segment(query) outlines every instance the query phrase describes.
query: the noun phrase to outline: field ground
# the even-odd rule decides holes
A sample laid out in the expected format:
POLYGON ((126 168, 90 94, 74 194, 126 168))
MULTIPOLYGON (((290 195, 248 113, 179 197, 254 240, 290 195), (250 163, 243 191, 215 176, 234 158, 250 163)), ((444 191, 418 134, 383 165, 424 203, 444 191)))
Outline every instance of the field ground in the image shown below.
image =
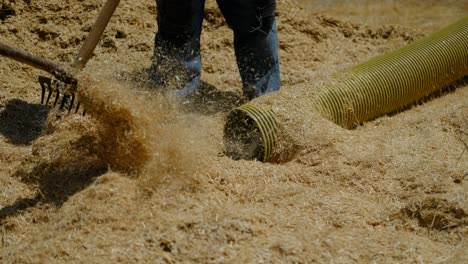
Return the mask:
MULTIPOLYGON (((91 61, 80 76, 80 99, 89 111, 87 115, 66 115, 39 104, 38 71, 0 56, 0 263, 146 263, 468 263, 468 146, 468 88, 465 81, 458 82, 454 87, 400 113, 379 118, 352 130, 347 130, 325 121, 314 122, 298 108, 288 123, 297 133, 289 136, 302 147, 287 163, 268 163, 231 159, 223 154, 223 124, 228 111, 242 102, 241 87, 233 50, 232 36, 214 2, 208 0, 202 40, 203 79, 215 88, 194 98, 178 100, 163 95, 147 81, 146 69, 150 66, 155 28, 155 1, 122 1, 91 61)), ((321 89, 321 78, 407 44, 468 14, 468 1, 303 1, 299 6, 292 1, 278 0, 278 30, 283 87, 274 96, 280 107, 282 98, 296 98, 298 107, 307 104, 307 94, 321 89)), ((1 0, 0 5, 0 41, 24 49, 67 65, 71 62, 104 1, 44 0, 31 1, 1 0)))

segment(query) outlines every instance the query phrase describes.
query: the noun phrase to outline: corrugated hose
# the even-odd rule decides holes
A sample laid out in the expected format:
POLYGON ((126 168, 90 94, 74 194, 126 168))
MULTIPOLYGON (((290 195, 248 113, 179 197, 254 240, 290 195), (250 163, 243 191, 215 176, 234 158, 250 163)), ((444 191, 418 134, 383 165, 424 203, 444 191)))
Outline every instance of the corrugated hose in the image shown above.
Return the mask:
MULTIPOLYGON (((345 128, 351 129, 365 122, 386 114, 397 111, 468 75, 468 16, 428 36, 394 51, 374 58, 368 61, 340 72, 335 73, 330 83, 325 84, 324 88, 311 99, 311 107, 322 116, 345 128)), ((235 109, 228 115, 224 130, 224 134, 226 154, 237 159, 255 159, 268 162, 275 147, 278 130, 288 128, 281 125, 281 121, 268 106, 259 106, 247 104, 235 109)))

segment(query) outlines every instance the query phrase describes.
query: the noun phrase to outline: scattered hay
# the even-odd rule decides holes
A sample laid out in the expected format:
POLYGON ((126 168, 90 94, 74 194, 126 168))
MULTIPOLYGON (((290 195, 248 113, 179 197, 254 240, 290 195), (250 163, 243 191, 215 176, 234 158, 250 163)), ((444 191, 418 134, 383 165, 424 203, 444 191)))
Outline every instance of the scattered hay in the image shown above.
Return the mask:
MULTIPOLYGON (((349 132, 312 114, 306 98, 319 90, 325 76, 410 42, 402 34, 408 31, 398 27, 387 32, 383 26, 372 26, 375 30, 366 35, 367 26, 353 27, 354 23, 339 23, 324 28, 316 14, 299 8, 290 1, 278 1, 278 28, 283 87, 278 94, 257 99, 253 103, 269 103, 288 128, 287 135, 281 135, 279 146, 288 156, 278 156, 278 164, 229 159, 222 154, 222 130, 227 109, 237 105, 236 99, 241 92, 230 29, 221 22, 215 1, 206 1, 210 23, 205 23, 202 37, 203 79, 228 96, 220 108, 216 89, 207 101, 205 96, 183 111, 173 108, 165 99, 150 93, 144 96, 137 95, 131 89, 141 89, 139 82, 124 80, 125 76, 143 72, 150 62, 155 26, 155 1, 122 1, 106 32, 105 39, 112 40, 113 48, 98 47, 86 70, 93 78, 81 82, 89 108, 96 107, 84 117, 74 115, 62 116, 52 113, 44 135, 39 133, 17 145, 8 140, 4 122, 0 124, 0 263, 58 262, 127 263, 181 262, 202 263, 235 262, 372 263, 466 262, 466 216, 458 219, 454 207, 468 212, 466 197, 467 154, 463 142, 466 138, 466 85, 456 91, 394 116, 380 118, 349 132), (424 221, 421 227, 417 218, 411 218, 401 208, 407 208, 424 219, 434 217, 438 226, 455 223, 457 227, 439 230, 429 228, 432 221, 424 221), (437 197, 435 203, 425 202, 426 197, 437 197), (127 33, 124 38, 117 38, 118 31, 127 33), (146 45, 144 49, 136 49, 135 45, 146 45), (396 220, 391 217, 396 211, 399 215, 396 220), (375 35, 381 27, 383 35, 375 35)), ((7 17, 0 25, 0 33, 5 41, 61 62, 71 61, 89 29, 101 2, 87 0, 79 1, 38 0, 34 1, 15 1, 16 15, 7 17), (61 34, 55 38, 38 35, 47 23, 49 32, 61 34)), ((15 124, 13 117, 21 111, 22 107, 5 107, 10 98, 20 98, 26 102, 37 102, 39 94, 35 71, 0 57, 0 78, 6 82, 0 83, 0 110, 18 132, 23 127, 37 127, 26 118, 15 124)), ((437 27, 438 22, 431 16, 426 21, 437 27)), ((398 5, 411 5, 410 1, 399 1, 398 5)), ((455 2, 450 7, 462 9, 455 2)))
MULTIPOLYGON (((85 78, 80 83, 78 98, 84 106, 87 112, 93 119, 97 121, 97 139, 100 145, 96 149, 96 155, 108 164, 112 170, 134 173, 140 171, 151 158, 150 147, 146 144, 150 142, 150 136, 158 136, 147 134, 150 120, 146 119, 149 115, 142 114, 148 102, 141 98, 133 96, 126 90, 117 84, 107 81, 92 81, 89 79, 85 78)), ((153 122, 158 122, 161 115, 155 115, 153 122)), ((151 132, 158 134, 157 130, 151 132)))
POLYGON ((402 213, 406 214, 407 218, 419 220, 418 221, 419 226, 432 230, 446 231, 452 229, 460 227, 463 228, 468 224, 468 216, 462 208, 455 203, 448 202, 446 199, 435 198, 427 198, 420 202, 412 204, 402 209, 402 213))
POLYGON ((113 170, 131 174, 140 178, 143 187, 151 188, 162 182, 193 179, 197 173, 197 169, 203 162, 196 157, 206 148, 202 133, 198 133, 191 129, 193 121, 178 117, 173 105, 169 104, 168 99, 163 97, 159 94, 150 94, 138 95, 115 81, 96 81, 86 78, 81 84, 79 95, 80 100, 84 105, 89 116, 96 121, 96 133, 97 140, 96 155, 113 170))

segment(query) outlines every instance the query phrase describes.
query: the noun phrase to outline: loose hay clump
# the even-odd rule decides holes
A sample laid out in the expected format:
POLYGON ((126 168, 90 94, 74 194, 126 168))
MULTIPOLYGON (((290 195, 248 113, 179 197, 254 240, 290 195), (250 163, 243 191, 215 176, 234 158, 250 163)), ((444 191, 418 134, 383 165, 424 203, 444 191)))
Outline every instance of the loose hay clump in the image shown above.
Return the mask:
POLYGON ((146 96, 137 95, 123 85, 112 81, 96 81, 84 77, 78 92, 80 102, 84 104, 87 114, 96 121, 98 144, 96 148, 96 153, 99 158, 108 164, 112 170, 129 173, 140 178, 143 186, 149 188, 168 179, 172 181, 176 179, 192 179, 196 175, 197 167, 200 162, 198 153, 203 144, 191 128, 191 120, 177 116, 174 107, 169 103, 168 99, 158 94, 154 95, 148 93, 146 96))
POLYGON ((99 145, 96 149, 96 154, 114 170, 133 173, 140 171, 143 167, 151 158, 151 154, 147 142, 147 136, 145 128, 149 125, 145 115, 140 114, 144 107, 145 103, 143 99, 130 95, 129 92, 121 88, 118 84, 107 81, 92 81, 86 78, 81 84, 78 94, 80 100, 85 107, 86 111, 91 117, 97 121, 97 134, 99 145))

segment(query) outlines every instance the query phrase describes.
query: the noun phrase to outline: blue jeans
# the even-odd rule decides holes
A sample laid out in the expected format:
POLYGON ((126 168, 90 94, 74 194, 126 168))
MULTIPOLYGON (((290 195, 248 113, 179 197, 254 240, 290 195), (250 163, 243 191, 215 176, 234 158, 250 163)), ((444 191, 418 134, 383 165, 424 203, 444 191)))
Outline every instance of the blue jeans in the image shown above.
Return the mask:
MULTIPOLYGON (((278 42, 275 19, 276 0, 216 0, 227 23, 234 33, 234 46, 238 66, 243 85, 243 92, 246 97, 252 99, 261 95, 278 90, 280 86, 280 74, 278 58, 278 42)), ((158 31, 155 38, 155 46, 153 64, 150 70, 152 79, 158 84, 162 85, 175 81, 178 89, 176 95, 181 96, 188 95, 201 86, 201 74, 200 37, 203 19, 205 0, 156 0, 158 17, 158 31)))

